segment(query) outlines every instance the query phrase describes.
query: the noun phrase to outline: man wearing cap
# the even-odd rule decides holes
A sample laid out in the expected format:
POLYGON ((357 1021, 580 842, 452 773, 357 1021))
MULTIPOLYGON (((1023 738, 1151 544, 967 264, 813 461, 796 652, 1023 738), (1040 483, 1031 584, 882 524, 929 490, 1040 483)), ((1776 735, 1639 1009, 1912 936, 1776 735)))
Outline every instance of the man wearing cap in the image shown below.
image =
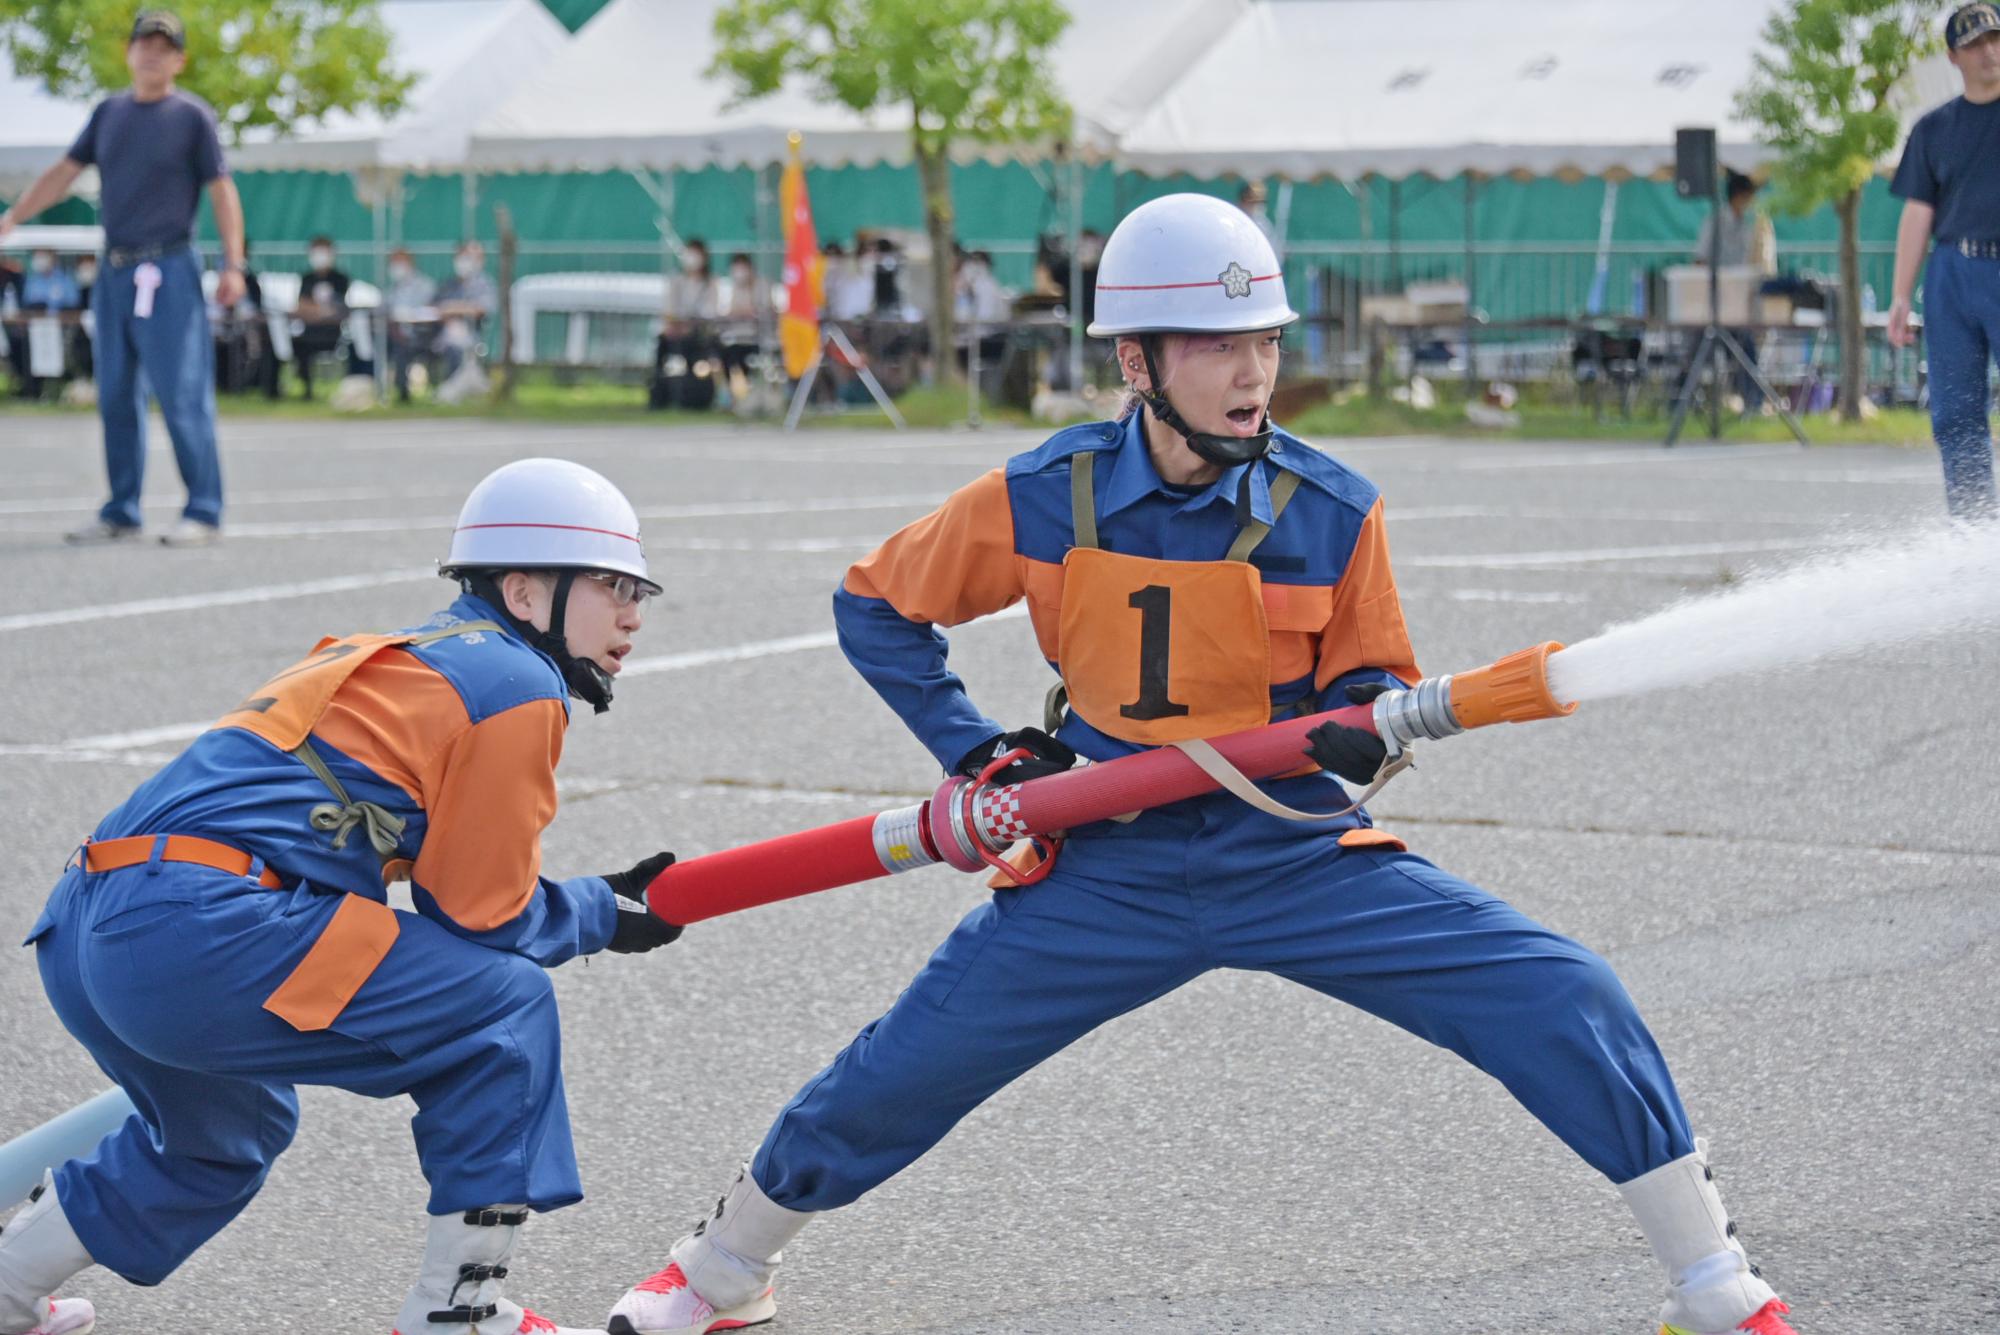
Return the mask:
POLYGON ((125 52, 133 87, 100 102, 72 147, 0 219, 0 236, 64 198, 84 167, 96 165, 101 179, 100 211, 107 247, 102 275, 93 292, 99 401, 111 495, 92 523, 65 536, 72 542, 115 542, 140 535, 147 391, 160 402, 188 497, 180 523, 160 540, 170 546, 204 546, 219 537, 222 496, 216 444, 212 345, 192 232, 201 189, 208 189, 225 257, 215 299, 226 309, 243 297, 244 231, 240 200, 224 160, 212 107, 174 85, 186 62, 186 31, 176 15, 148 10, 136 18, 125 52))
POLYGON ((1924 268, 1932 426, 1942 461, 1948 510, 1956 520, 1992 519, 1997 510, 1988 385, 1989 369, 2000 348, 2000 171, 2000 11, 1994 4, 1981 0, 1958 9, 1946 24, 1949 58, 1962 77, 1964 94, 1924 115, 1913 128, 1891 188, 1905 202, 1898 233, 1888 337, 1898 347, 1911 343, 1911 300, 1919 269, 1924 268), (1927 242, 1937 241, 1925 267, 1927 242))

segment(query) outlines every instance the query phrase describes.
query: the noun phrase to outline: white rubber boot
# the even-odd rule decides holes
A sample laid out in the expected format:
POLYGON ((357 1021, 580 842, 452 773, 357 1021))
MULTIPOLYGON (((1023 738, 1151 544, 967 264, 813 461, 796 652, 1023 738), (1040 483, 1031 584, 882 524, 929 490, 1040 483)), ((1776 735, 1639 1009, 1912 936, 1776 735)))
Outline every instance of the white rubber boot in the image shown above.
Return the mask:
POLYGON ((776 1310, 772 1277, 782 1258, 782 1249, 812 1219, 812 1213, 789 1210, 768 1199, 745 1165, 710 1216, 672 1247, 670 1264, 627 1291, 615 1306, 606 1326, 611 1335, 705 1335, 712 1331, 737 1329, 771 1320, 776 1310))
POLYGON ((1695 1153, 1667 1163, 1618 1187, 1668 1275, 1668 1296, 1660 1314, 1664 1328, 1689 1335, 1739 1330, 1778 1296, 1750 1263, 1719 1198, 1707 1160, 1707 1142, 1697 1138, 1695 1153))
POLYGON ((503 1297, 502 1282, 509 1273, 506 1263, 528 1211, 523 1205, 502 1205, 429 1218, 426 1248, 417 1281, 398 1314, 392 1335, 604 1335, 600 1332, 561 1327, 503 1297))
POLYGON ((29 1203, 0 1230, 0 1331, 13 1335, 87 1335, 95 1326, 94 1308, 84 1299, 51 1299, 51 1291, 94 1261, 75 1234, 57 1198, 51 1171, 29 1196, 29 1203))

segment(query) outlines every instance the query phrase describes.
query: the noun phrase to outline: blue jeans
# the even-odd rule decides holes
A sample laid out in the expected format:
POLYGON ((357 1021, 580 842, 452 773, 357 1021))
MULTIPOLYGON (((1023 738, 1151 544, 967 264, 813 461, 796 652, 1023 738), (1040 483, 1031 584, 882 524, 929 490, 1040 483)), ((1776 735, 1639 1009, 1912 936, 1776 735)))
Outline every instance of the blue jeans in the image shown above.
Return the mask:
POLYGON ((1686 1115, 1657 1045, 1610 967, 1589 950, 1535 923, 1493 896, 1404 851, 1341 846, 1332 833, 1301 834, 1220 794, 1147 813, 1127 826, 1092 826, 1076 833, 1050 878, 1032 888, 1003 890, 964 919, 884 1016, 867 1026, 778 1116, 752 1164, 753 1177, 772 1200, 794 1210, 817 1211, 845 1205, 913 1162, 983 1100, 1094 1028, 1218 967, 1270 972, 1367 1011, 1460 1055, 1493 1077, 1576 1153, 1615 1182, 1625 1181, 1693 1151, 1686 1115))
POLYGON ((188 497, 183 517, 212 525, 221 522, 222 484, 216 441, 213 350, 197 255, 192 247, 154 259, 163 281, 155 291, 150 315, 140 319, 135 313, 137 265, 115 267, 104 262, 91 298, 95 321, 95 358, 110 497, 98 513, 106 523, 136 528, 141 522, 140 504, 146 453, 146 405, 149 391, 159 401, 188 497))
POLYGON ((1931 253, 1924 283, 1925 325, 1933 430, 1942 460, 1948 509, 1955 519, 1993 518, 1997 510, 1993 445, 1989 413, 1989 370, 2000 350, 2000 260, 1969 258, 1941 244, 1931 253))
POLYGON ((87 1156, 57 1168, 56 1187, 66 1216, 94 1260, 136 1284, 157 1284, 247 1206, 298 1126, 297 1084, 330 1085, 379 1099, 409 1094, 418 1106, 412 1128, 434 1215, 516 1201, 547 1211, 582 1199, 562 1083, 558 1011, 547 971, 525 958, 476 945, 417 915, 398 912, 399 934, 382 962, 326 1030, 299 1031, 261 1005, 296 967, 345 897, 309 889, 269 890, 248 878, 189 863, 155 862, 103 873, 65 872, 32 936, 46 992, 61 1022, 133 1101, 138 1112, 87 1156))

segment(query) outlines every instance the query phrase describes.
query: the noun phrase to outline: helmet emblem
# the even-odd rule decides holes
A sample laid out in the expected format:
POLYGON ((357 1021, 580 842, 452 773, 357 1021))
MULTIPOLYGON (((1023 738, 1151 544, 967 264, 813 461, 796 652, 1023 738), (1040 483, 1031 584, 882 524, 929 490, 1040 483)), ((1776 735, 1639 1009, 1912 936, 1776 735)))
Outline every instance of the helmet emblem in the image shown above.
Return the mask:
POLYGON ((1248 298, 1251 294, 1252 273, 1239 263, 1233 260, 1230 265, 1217 276, 1224 290, 1226 298, 1248 298))

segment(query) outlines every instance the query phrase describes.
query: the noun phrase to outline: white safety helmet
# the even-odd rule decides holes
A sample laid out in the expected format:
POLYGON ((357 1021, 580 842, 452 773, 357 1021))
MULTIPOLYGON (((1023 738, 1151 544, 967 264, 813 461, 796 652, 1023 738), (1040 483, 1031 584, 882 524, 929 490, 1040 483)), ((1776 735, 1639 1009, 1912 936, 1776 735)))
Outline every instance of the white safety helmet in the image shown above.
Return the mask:
POLYGON ((1227 201, 1200 194, 1177 193, 1150 201, 1123 218, 1104 245, 1097 274, 1095 316, 1087 331, 1093 338, 1150 333, 1242 333, 1285 326, 1300 318, 1287 302, 1281 267, 1268 238, 1248 215, 1227 201))
POLYGON ((476 570, 579 569, 634 575, 656 594, 660 587, 650 579, 635 510, 619 489, 596 471, 568 460, 533 458, 510 463, 489 474, 472 490, 461 510, 441 572, 448 576, 476 570))

